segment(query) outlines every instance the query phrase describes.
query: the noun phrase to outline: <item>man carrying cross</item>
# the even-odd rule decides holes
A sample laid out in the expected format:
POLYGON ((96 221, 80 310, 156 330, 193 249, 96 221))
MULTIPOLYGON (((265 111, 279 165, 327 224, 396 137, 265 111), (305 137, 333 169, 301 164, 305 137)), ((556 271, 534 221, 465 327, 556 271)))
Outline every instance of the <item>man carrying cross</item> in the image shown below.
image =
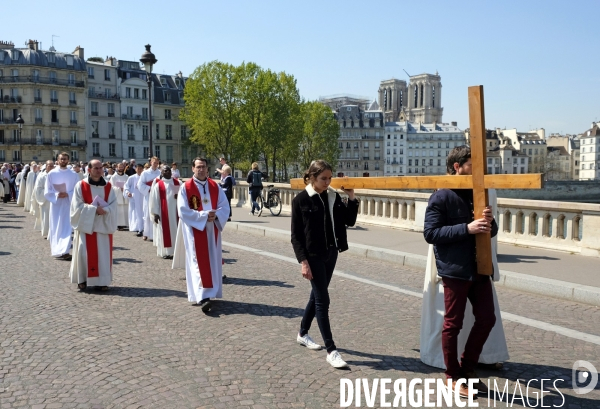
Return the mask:
POLYGON ((73 254, 70 272, 71 283, 77 283, 80 290, 85 290, 88 285, 99 287, 103 291, 107 290, 112 281, 112 264, 113 234, 117 229, 117 202, 115 192, 103 177, 103 170, 102 163, 98 160, 91 160, 88 165, 89 177, 79 182, 75 187, 71 204, 70 215, 71 224, 74 230, 73 249, 73 254))
POLYGON ((154 244, 157 248, 157 255, 165 259, 173 259, 177 229, 178 218, 177 213, 177 197, 180 186, 179 180, 171 177, 172 174, 170 166, 163 166, 161 172, 161 178, 155 180, 152 186, 149 199, 149 212, 154 221, 154 244))
MULTIPOLYGON (((443 282, 445 311, 442 335, 442 346, 447 378, 452 380, 453 390, 456 381, 461 378, 478 378, 474 370, 478 362, 481 351, 496 320, 490 276, 478 274, 477 267, 475 235, 489 233, 494 237, 498 231, 498 227, 493 217, 491 207, 486 206, 480 218, 473 220, 473 191, 469 189, 440 189, 432 194, 425 214, 424 235, 426 241, 434 246, 437 271, 443 282), (471 301, 475 322, 470 333, 459 365, 457 349, 458 336, 462 326, 467 300, 471 301)), ((472 175, 471 150, 466 146, 453 148, 447 159, 448 171, 453 175, 472 175)), ((459 391, 461 395, 468 396, 468 391, 464 383, 459 391)), ((479 382, 478 389, 482 390, 483 383, 479 382)))

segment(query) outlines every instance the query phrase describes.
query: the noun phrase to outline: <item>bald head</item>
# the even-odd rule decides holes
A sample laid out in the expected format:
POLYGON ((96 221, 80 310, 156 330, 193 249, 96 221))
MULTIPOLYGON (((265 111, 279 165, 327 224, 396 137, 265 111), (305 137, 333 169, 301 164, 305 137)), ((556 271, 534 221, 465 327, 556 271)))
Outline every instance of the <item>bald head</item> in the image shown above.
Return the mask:
POLYGON ((96 159, 92 159, 88 164, 88 172, 90 176, 91 179, 95 182, 99 181, 103 176, 103 167, 102 162, 96 159))

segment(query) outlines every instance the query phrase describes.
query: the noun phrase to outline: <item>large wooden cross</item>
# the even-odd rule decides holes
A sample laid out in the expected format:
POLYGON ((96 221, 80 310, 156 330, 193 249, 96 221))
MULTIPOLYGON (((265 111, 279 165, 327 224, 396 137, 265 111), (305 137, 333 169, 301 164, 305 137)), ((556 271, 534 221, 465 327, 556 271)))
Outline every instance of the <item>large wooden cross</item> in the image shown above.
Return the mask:
MULTIPOLYGON (((330 186, 333 188, 364 189, 473 189, 474 213, 478 219, 488 204, 487 189, 541 189, 543 185, 542 174, 506 174, 486 175, 486 132, 484 114, 483 86, 471 86, 468 90, 470 125, 470 144, 472 155, 472 175, 464 176, 453 175, 441 176, 403 176, 381 177, 347 177, 333 178, 330 186)), ((476 234, 476 251, 478 270, 478 274, 493 275, 491 243, 490 233, 476 234)), ((304 189, 303 179, 291 179, 291 185, 292 189, 304 189)))

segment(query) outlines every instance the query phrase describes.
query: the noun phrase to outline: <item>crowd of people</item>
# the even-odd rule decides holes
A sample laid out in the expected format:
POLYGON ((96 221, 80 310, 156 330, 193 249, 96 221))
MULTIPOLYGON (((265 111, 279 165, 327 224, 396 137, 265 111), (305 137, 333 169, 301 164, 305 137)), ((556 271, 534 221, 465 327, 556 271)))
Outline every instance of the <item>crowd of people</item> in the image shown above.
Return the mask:
MULTIPOLYGON (((185 268, 188 300, 200 306, 205 313, 214 309, 210 299, 222 298, 222 258, 221 235, 231 216, 231 201, 234 182, 229 167, 221 157, 220 184, 209 178, 209 165, 205 158, 194 158, 191 178, 184 182, 180 180, 176 164, 162 164, 156 156, 143 165, 134 161, 112 164, 93 159, 88 163, 69 162, 69 154, 62 152, 56 163, 50 160, 43 164, 32 162, 27 165, 3 164, 4 201, 14 200, 36 216, 34 228, 50 241, 51 257, 70 262, 70 280, 85 292, 90 286, 106 291, 112 282, 113 234, 119 230, 131 232, 154 245, 158 257, 172 260, 172 268, 185 268)), ((494 219, 495 191, 490 191, 491 203, 477 219, 473 213, 473 193, 467 189, 439 189, 431 195, 424 219, 424 238, 430 245, 425 282, 421 332, 421 360, 429 365, 444 369, 448 381, 459 395, 467 397, 470 391, 457 380, 476 378, 475 367, 483 362, 499 370, 508 354, 493 282, 499 279, 495 257, 497 225, 494 219), (476 234, 489 234, 492 239, 495 275, 491 277, 477 274, 475 238, 476 234)), ((311 350, 323 349, 309 335, 312 321, 316 319, 327 353, 327 362, 336 368, 346 367, 333 339, 329 314, 330 299, 328 290, 339 254, 348 249, 347 227, 355 225, 359 206, 353 190, 343 188, 347 201, 329 187, 334 171, 326 161, 314 160, 304 175, 305 189, 294 197, 291 206, 291 243, 303 277, 310 281, 311 291, 295 341, 311 350)), ((464 146, 452 149, 447 159, 448 175, 468 175, 472 174, 470 149, 464 146)), ((262 188, 262 178, 256 162, 247 177, 253 213, 258 210, 256 200, 262 188)), ((478 382, 478 388, 485 391, 485 384, 478 382)))

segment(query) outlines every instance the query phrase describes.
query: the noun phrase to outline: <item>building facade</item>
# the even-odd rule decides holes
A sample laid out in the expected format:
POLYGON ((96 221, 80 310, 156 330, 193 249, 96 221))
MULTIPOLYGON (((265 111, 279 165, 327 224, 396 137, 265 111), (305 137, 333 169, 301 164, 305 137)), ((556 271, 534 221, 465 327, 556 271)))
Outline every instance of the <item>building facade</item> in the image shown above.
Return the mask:
POLYGON ((600 126, 596 123, 592 123, 592 127, 580 135, 580 151, 581 167, 579 180, 596 180, 600 179, 600 126))
POLYGON ((111 57, 102 62, 87 60, 87 110, 86 133, 88 142, 87 151, 87 160, 94 158, 107 160, 113 162, 126 159, 122 137, 121 116, 121 100, 118 79, 119 81, 116 59, 111 57))
POLYGON ((74 160, 85 157, 86 139, 85 127, 86 113, 86 88, 87 74, 83 48, 77 47, 73 53, 61 53, 52 48, 44 52, 37 41, 29 40, 27 48, 15 48, 13 44, 8 42, 0 42, 0 161, 43 161, 55 158, 62 151, 68 152, 74 160), (24 121, 23 127, 20 131, 16 121, 19 113, 24 121))
POLYGON ((395 79, 381 81, 378 93, 378 104, 384 114, 384 118, 385 122, 401 122, 442 123, 443 110, 442 106, 441 93, 442 87, 441 78, 437 72, 434 74, 422 74, 414 76, 410 76, 408 86, 406 81, 395 79))

